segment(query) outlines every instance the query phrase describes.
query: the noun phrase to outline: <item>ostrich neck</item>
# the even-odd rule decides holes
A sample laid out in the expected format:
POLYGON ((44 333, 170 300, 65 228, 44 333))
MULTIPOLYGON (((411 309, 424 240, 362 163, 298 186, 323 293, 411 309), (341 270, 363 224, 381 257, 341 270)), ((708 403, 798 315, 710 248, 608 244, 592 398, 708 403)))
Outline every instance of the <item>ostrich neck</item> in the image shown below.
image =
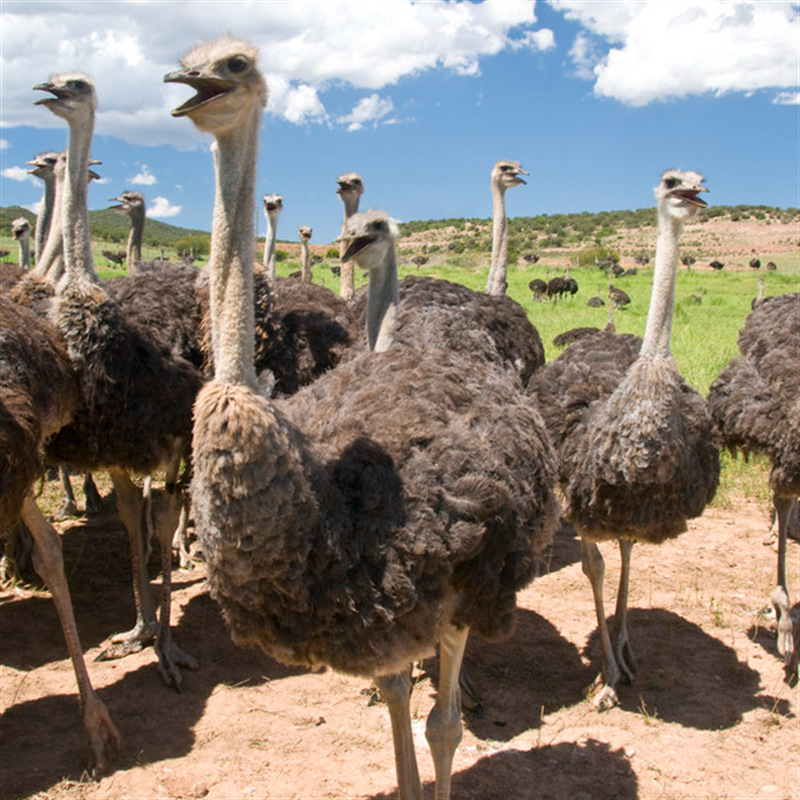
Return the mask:
POLYGON ((276 242, 277 220, 277 214, 266 213, 267 227, 263 265, 269 280, 274 281, 276 277, 276 242))
POLYGON ((394 342, 398 308, 398 289, 396 252, 394 246, 390 246, 383 268, 371 270, 368 293, 366 328, 369 350, 376 352, 383 352, 390 348, 394 342))
POLYGON ((641 351, 641 355, 667 355, 670 351, 671 326, 673 311, 675 281, 678 259, 679 238, 682 230, 682 222, 671 218, 663 211, 659 209, 659 233, 656 249, 651 299, 641 351))
POLYGON ((91 142, 94 124, 94 112, 92 111, 86 120, 70 120, 70 132, 63 199, 63 232, 64 266, 68 280, 80 276, 88 277, 97 282, 92 256, 88 217, 88 174, 91 142))
POLYGON ((508 237, 504 198, 504 190, 500 187, 493 184, 492 188, 493 202, 493 239, 491 264, 486 289, 487 294, 498 295, 505 293, 507 265, 507 251, 508 237))
POLYGON ((19 266, 26 270, 30 270, 30 246, 29 237, 26 236, 18 240, 18 245, 19 253, 18 260, 19 266))
POLYGON ((47 240, 48 234, 53 218, 53 212, 55 201, 55 175, 51 174, 44 178, 44 192, 41 206, 37 218, 35 240, 35 256, 37 265, 42 257, 47 240))
MULTIPOLYGON (((340 295, 345 301, 350 302, 355 298, 355 267, 353 262, 340 262, 340 295)), ((346 194, 342 197, 344 205, 344 215, 342 232, 345 232, 349 218, 358 212, 360 195, 356 193, 355 195, 346 194)), ((343 241, 340 245, 340 259, 346 247, 343 241)))
POLYGON ((255 253, 253 216, 255 209, 255 166, 257 155, 257 139, 261 108, 255 103, 251 119, 216 136, 217 150, 215 160, 216 190, 209 265, 212 336, 216 380, 222 383, 247 385, 255 389, 257 385, 254 364, 253 268, 255 253))
POLYGON ((128 239, 126 259, 129 274, 134 274, 138 265, 141 261, 142 257, 142 246, 145 218, 144 210, 137 208, 131 216, 131 228, 128 239))
POLYGON ((302 239, 300 244, 301 252, 301 281, 304 283, 310 283, 312 279, 311 274, 310 265, 309 248, 307 240, 302 239))
POLYGON ((46 234, 45 242, 41 250, 37 250, 35 267, 31 274, 38 278, 45 278, 54 284, 61 273, 61 263, 63 252, 63 232, 64 196, 66 180, 66 174, 60 170, 54 177, 53 188, 54 197, 50 215, 50 220, 46 234))

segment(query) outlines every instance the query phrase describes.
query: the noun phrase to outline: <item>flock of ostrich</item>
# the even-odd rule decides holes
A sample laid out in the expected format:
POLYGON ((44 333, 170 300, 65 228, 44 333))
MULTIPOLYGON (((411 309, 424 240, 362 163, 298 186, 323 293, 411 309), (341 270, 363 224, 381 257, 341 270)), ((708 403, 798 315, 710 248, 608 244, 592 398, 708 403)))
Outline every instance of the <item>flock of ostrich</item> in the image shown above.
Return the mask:
POLYGON ((357 211, 364 184, 356 172, 339 176, 337 190, 344 204, 340 294, 310 282, 306 249, 300 279, 275 277, 275 242, 281 195, 263 197, 268 226, 263 264, 256 262, 254 225, 257 146, 268 89, 252 45, 228 38, 196 46, 164 80, 185 85, 196 93, 172 112, 214 136, 215 204, 208 266, 141 261, 144 200, 134 191, 113 199, 131 219, 126 276, 100 282, 91 257, 87 202, 96 96, 93 80, 81 73, 55 75, 33 88, 48 95, 35 102, 66 121, 70 137, 66 152, 44 154, 31 163, 46 189, 35 233, 35 266, 2 278, 0 309, 0 533, 12 538, 22 522, 32 536, 34 566, 52 592, 75 672, 95 772, 108 769, 124 740, 89 680, 71 604, 58 535, 37 505, 34 486, 44 463, 109 473, 130 543, 136 616, 131 630, 115 635, 110 658, 155 644, 161 676, 180 688, 182 671, 199 665, 170 635, 172 539, 193 518, 210 590, 236 643, 257 645, 284 664, 329 667, 375 681, 390 714, 400 798, 422 797, 409 709, 412 663, 439 651, 440 677, 426 732, 435 765, 436 798, 449 798, 453 757, 460 740, 462 692, 470 685, 461 663, 469 631, 493 641, 513 634, 517 592, 535 579, 537 560, 563 518, 574 524, 595 603, 603 666, 589 693, 598 709, 612 707, 637 666, 626 621, 633 543, 658 543, 680 535, 713 498, 720 474, 719 448, 767 454, 778 527, 778 575, 772 599, 777 615, 777 641, 789 681, 797 676, 797 632, 793 630, 785 571, 787 530, 800 487, 800 293, 764 299, 744 321, 737 355, 715 380, 706 399, 685 382, 669 350, 681 227, 703 207, 704 178, 696 172, 666 170, 657 185, 658 233, 650 307, 643 339, 608 329, 588 331, 547 364, 539 335, 524 309, 506 294, 507 230, 503 195, 527 174, 515 161, 498 161, 492 173, 495 243, 485 292, 429 277, 398 280, 395 224, 384 211, 357 211), (617 541, 623 568, 611 627, 604 607, 602 541, 617 541), (146 572, 148 525, 161 546, 162 591, 156 603, 146 572), (354 288, 354 265, 370 275, 365 292, 354 288), (148 481, 165 473, 165 489, 154 498, 148 481))

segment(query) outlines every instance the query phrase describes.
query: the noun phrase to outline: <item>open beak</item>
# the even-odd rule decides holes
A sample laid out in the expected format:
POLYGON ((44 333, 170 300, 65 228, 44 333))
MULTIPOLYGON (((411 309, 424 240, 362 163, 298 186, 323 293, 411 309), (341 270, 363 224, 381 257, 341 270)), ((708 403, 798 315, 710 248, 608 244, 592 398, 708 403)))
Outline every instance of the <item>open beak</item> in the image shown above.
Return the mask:
POLYGON ((233 91, 235 84, 215 77, 204 77, 194 70, 176 70, 164 76, 163 81, 169 83, 183 83, 191 87, 196 93, 195 95, 178 107, 171 111, 172 116, 177 117, 185 116, 195 110, 233 91))

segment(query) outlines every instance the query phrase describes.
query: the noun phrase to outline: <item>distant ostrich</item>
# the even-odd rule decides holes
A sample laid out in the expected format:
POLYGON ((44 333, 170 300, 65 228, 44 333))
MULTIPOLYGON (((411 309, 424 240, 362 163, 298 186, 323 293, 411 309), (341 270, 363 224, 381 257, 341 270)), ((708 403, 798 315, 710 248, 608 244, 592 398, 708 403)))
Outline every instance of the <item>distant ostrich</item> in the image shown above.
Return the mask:
POLYGON ((766 269, 770 271, 775 271, 777 270, 777 266, 775 262, 773 261, 769 261, 766 266, 766 269))
POLYGON ((681 257, 681 263, 686 266, 688 270, 691 270, 692 265, 697 261, 693 256, 686 255, 681 257))
POLYGON ((216 317, 215 378, 202 389, 195 407, 193 508, 213 590, 236 642, 257 645, 287 663, 324 664, 351 674, 375 677, 391 714, 400 797, 421 797, 409 715, 410 662, 430 655, 438 638, 441 648, 438 699, 426 727, 436 766, 438 798, 449 797, 452 758, 460 736, 457 674, 469 629, 495 637, 509 633, 516 589, 531 577, 533 555, 555 525, 551 454, 541 423, 500 378, 490 387, 452 352, 390 346, 397 289, 393 228, 384 215, 364 215, 351 228, 349 254, 372 274, 370 321, 372 350, 330 372, 293 397, 274 405, 258 391, 252 365, 252 194, 259 125, 267 92, 251 46, 228 39, 196 48, 185 57, 182 69, 164 78, 193 86, 199 93, 172 113, 189 116, 201 130, 217 134, 217 195, 212 236, 212 314, 216 317))
POLYGON ((20 217, 13 220, 11 224, 11 230, 13 238, 18 242, 18 266, 25 271, 29 270, 31 266, 30 245, 30 237, 31 227, 29 222, 25 217, 20 217))
POLYGON ((563 276, 557 275, 547 281, 547 294, 548 298, 558 301, 561 295, 568 291, 567 287, 566 278, 563 276))
POLYGON ((613 283, 609 283, 609 295, 611 299, 613 299, 615 306, 619 308, 624 308, 631 303, 630 297, 625 291, 614 286, 613 283))
POLYGON ((597 295, 594 296, 587 301, 587 305, 591 307, 601 307, 605 306, 605 302, 601 296, 601 284, 597 284, 597 295))
POLYGON ((800 292, 765 299, 748 316, 738 338, 740 355, 729 362, 709 388, 708 402, 711 412, 722 434, 725 446, 733 452, 765 454, 771 461, 770 483, 778 522, 778 560, 777 583, 772 595, 778 627, 777 645, 786 662, 787 679, 797 680, 797 653, 794 644, 785 566, 787 531, 792 515, 797 513, 797 498, 800 493, 800 370, 796 367, 800 362, 800 292))
POLYGON ((263 202, 267 225, 263 262, 264 271, 268 280, 274 281, 276 277, 276 254, 277 226, 283 207, 283 197, 278 194, 268 194, 263 196, 263 202))
POLYGON ((755 310, 757 307, 761 306, 764 302, 764 288, 765 284, 763 275, 759 275, 757 296, 752 299, 751 304, 751 310, 755 310))
POLYGON ((509 188, 527 183, 519 175, 529 175, 516 161, 499 160, 495 163, 491 175, 491 184, 493 203, 493 231, 492 258, 485 291, 491 295, 500 295, 506 293, 507 279, 508 227, 505 206, 505 192, 509 188))
POLYGON ((540 256, 536 254, 530 253, 528 254, 524 254, 522 257, 525 262, 530 264, 534 264, 538 262, 540 258, 540 256))
POLYGON ((579 288, 578 284, 575 278, 570 276, 570 268, 568 265, 565 270, 564 282, 564 293, 569 293, 570 295, 574 295, 578 292, 579 288))
POLYGON ((611 270, 613 277, 618 278, 625 274, 625 269, 620 265, 615 263, 611 268, 611 270))
POLYGON ((639 273, 637 267, 632 267, 624 270, 623 275, 627 277, 630 276, 635 276, 639 273))
POLYGON ((760 259, 756 258, 754 258, 749 261, 749 267, 755 270, 760 270, 761 264, 760 259))
POLYGON ((415 256, 411 259, 412 262, 418 269, 428 263, 430 257, 426 256, 419 255, 415 256))
POLYGON ((595 263, 598 268, 605 272, 614 267, 617 263, 614 258, 610 258, 603 260, 598 260, 595 254, 595 263))
POLYGON ((131 227, 128 239, 125 258, 129 275, 135 275, 140 268, 142 260, 142 245, 146 215, 146 208, 144 196, 139 191, 125 191, 118 197, 110 198, 110 202, 119 203, 111 208, 125 214, 131 219, 131 227))
POLYGON ((709 266, 718 271, 724 268, 725 264, 717 260, 713 260, 715 261, 709 262, 709 266))
POLYGON ((547 291, 547 281, 537 278, 531 280, 528 285, 528 287, 532 293, 532 297, 534 301, 541 302, 547 291))
POLYGON ((51 222, 55 199, 55 177, 54 168, 59 153, 52 151, 48 151, 39 154, 27 164, 34 167, 27 172, 43 181, 44 187, 43 197, 39 207, 36 224, 34 253, 37 264, 42 255, 51 222))
POLYGON ((180 460, 187 454, 191 438, 191 409, 202 379, 195 368, 160 351, 137 326, 130 324, 116 303, 98 281, 92 259, 87 206, 87 172, 97 99, 92 79, 81 73, 52 76, 50 80, 33 88, 51 93, 53 97, 36 101, 67 121, 70 131, 63 201, 63 238, 65 274, 57 286, 50 311, 51 320, 66 340, 68 354, 78 374, 82 401, 72 420, 47 441, 45 451, 50 460, 86 470, 107 469, 114 484, 120 517, 128 531, 132 555, 137 621, 135 629, 118 637, 126 647, 139 648, 156 634, 160 670, 166 682, 178 686, 181 681, 179 665, 195 666, 195 660, 181 651, 173 641, 169 624, 170 604, 171 540, 179 512, 174 490, 180 460), (141 494, 129 476, 130 471, 148 475, 166 468, 168 490, 157 524, 162 553, 161 625, 157 623, 143 558, 141 527, 141 494))
MULTIPOLYGON (((338 187, 336 191, 344 205, 344 215, 342 232, 344 232, 349 218, 358 212, 360 199, 364 191, 364 185, 362 176, 355 172, 340 175, 336 180, 338 187)), ((347 303, 352 303, 355 298, 355 279, 354 266, 352 262, 341 262, 340 267, 340 295, 347 303)), ((340 245, 340 259, 345 249, 343 241, 340 245)))
POLYGON ((121 738, 104 705, 93 689, 84 660, 64 569, 59 537, 36 505, 32 486, 41 469, 39 451, 44 441, 70 419, 79 402, 78 386, 63 341, 54 327, 28 310, 0 295, 0 477, 0 536, 8 535, 20 518, 34 539, 34 566, 51 591, 59 617, 78 685, 81 712, 90 743, 95 770, 104 771, 113 752, 121 746, 121 738))
POLYGON ((560 478, 566 501, 565 513, 580 535, 584 570, 592 584, 602 647, 602 672, 591 689, 594 702, 601 709, 617 703, 616 687, 621 677, 630 678, 635 666, 627 629, 627 604, 631 549, 635 541, 658 543, 686 531, 687 519, 700 515, 718 487, 719 460, 711 420, 703 399, 682 380, 669 349, 679 238, 684 222, 705 206, 698 193, 706 190, 698 173, 673 170, 665 172, 657 189, 659 228, 651 301, 643 343, 631 335, 594 334, 577 342, 535 375, 530 385, 560 456, 560 478), (623 563, 612 637, 608 631, 603 602, 603 560, 596 541, 618 540, 623 563))
POLYGON ((301 226, 299 230, 300 248, 301 283, 312 283, 312 275, 309 254, 309 242, 312 236, 312 228, 308 226, 301 226))

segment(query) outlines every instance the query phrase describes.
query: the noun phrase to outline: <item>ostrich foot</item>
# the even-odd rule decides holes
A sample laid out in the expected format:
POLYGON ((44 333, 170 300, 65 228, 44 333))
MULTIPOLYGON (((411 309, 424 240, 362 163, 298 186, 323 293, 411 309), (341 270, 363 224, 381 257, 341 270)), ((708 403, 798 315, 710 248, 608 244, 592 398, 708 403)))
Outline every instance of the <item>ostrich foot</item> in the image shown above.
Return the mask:
POLYGON ((601 672, 584 692, 585 695, 599 711, 608 710, 618 705, 619 702, 614 683, 605 680, 601 672))
POLYGON ((165 683, 180 692, 183 680, 180 667, 184 667, 196 671, 199 667, 197 659, 184 651, 175 643, 168 628, 166 632, 162 630, 155 643, 155 649, 158 656, 158 669, 165 683))
POLYGON ((126 632, 116 634, 111 637, 109 646, 104 649, 95 659, 95 661, 103 661, 119 659, 140 651, 152 643, 158 634, 158 626, 155 621, 148 623, 140 620, 134 628, 126 632))
POLYGON ((93 778, 97 779, 105 773, 112 758, 121 751, 123 743, 122 737, 112 720, 105 705, 95 692, 91 691, 87 696, 82 713, 85 728, 89 737, 91 752, 91 759, 90 771, 93 778))

